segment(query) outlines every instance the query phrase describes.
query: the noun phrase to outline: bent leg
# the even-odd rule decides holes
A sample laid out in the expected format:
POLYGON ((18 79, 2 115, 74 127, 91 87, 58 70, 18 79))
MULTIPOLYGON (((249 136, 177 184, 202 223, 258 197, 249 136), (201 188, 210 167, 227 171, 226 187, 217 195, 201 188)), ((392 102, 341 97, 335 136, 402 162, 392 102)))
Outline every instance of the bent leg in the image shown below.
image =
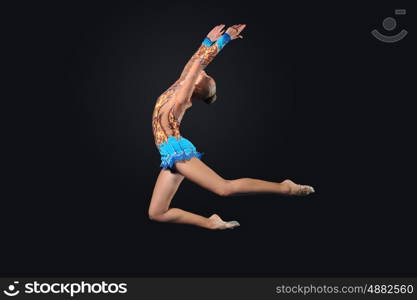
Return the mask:
POLYGON ((208 218, 176 208, 169 208, 171 202, 179 186, 184 178, 184 176, 180 174, 174 174, 167 170, 162 169, 157 179, 154 189, 148 213, 151 220, 162 222, 169 222, 189 224, 211 229, 223 229, 227 228, 228 224, 224 224, 218 220, 220 219, 217 215, 213 215, 209 218, 208 218))
POLYGON ((194 157, 189 160, 176 162, 176 168, 183 176, 197 184, 221 196, 227 196, 236 194, 257 193, 272 193, 292 195, 306 195, 315 191, 311 186, 300 185, 296 184, 290 180, 285 180, 281 183, 249 178, 243 178, 231 180, 226 180, 197 158, 194 157))

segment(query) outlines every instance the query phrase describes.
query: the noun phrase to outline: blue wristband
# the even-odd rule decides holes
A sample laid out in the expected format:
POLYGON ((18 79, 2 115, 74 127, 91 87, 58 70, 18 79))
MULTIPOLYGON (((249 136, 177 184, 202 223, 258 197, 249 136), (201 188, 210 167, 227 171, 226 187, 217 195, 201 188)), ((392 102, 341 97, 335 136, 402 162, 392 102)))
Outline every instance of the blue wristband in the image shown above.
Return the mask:
POLYGON ((217 41, 217 43, 219 50, 222 50, 223 48, 231 39, 230 35, 226 33, 224 33, 217 41))
POLYGON ((208 47, 209 47, 214 43, 207 37, 206 37, 203 42, 202 44, 208 47))

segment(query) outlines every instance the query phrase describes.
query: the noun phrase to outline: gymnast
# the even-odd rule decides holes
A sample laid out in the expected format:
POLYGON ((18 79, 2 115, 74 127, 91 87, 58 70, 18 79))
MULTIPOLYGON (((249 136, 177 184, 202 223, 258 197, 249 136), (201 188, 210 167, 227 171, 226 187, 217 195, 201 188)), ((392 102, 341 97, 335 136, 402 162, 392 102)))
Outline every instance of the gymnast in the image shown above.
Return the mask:
POLYGON ((241 33, 246 26, 245 24, 238 24, 224 30, 225 25, 215 26, 207 35, 199 48, 187 63, 177 81, 166 90, 156 101, 152 119, 152 124, 155 144, 161 156, 161 169, 155 184, 148 212, 150 219, 159 222, 169 222, 189 224, 209 229, 232 229, 241 225, 236 221, 224 221, 218 214, 213 214, 209 217, 202 216, 176 208, 170 207, 171 202, 181 182, 185 178, 220 196, 227 196, 239 194, 262 193, 271 193, 300 196, 304 196, 314 192, 313 187, 306 185, 299 185, 288 179, 281 182, 271 182, 253 178, 225 179, 201 161, 202 153, 197 151, 196 147, 187 139, 180 134, 180 124, 186 110, 190 108, 194 102, 202 101, 208 104, 213 103, 216 99, 216 85, 214 79, 208 75, 204 70, 214 58, 229 42, 242 37, 241 33))

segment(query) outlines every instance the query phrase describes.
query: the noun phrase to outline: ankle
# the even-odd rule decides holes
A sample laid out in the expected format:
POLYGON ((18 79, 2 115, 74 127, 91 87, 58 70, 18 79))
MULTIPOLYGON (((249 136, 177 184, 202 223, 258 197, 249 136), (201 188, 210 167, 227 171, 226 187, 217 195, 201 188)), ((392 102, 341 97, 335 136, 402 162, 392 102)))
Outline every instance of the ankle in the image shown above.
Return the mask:
POLYGON ((284 194, 290 194, 292 191, 291 185, 293 182, 291 180, 287 179, 285 180, 280 183, 281 187, 281 192, 284 194))
POLYGON ((208 229, 212 230, 216 229, 216 225, 217 225, 213 219, 207 218, 206 222, 206 226, 204 226, 208 229))

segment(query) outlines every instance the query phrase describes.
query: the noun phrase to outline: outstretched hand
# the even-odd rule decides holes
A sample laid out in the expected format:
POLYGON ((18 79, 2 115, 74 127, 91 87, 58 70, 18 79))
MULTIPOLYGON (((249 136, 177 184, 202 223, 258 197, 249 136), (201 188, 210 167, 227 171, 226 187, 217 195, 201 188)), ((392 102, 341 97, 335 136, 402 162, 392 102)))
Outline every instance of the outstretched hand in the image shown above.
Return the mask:
POLYGON ((238 24, 230 27, 226 30, 226 33, 230 36, 232 40, 239 38, 243 38, 243 36, 239 34, 244 30, 244 29, 246 26, 246 24, 238 24))
POLYGON ((214 42, 222 36, 224 32, 223 28, 225 27, 224 23, 223 25, 219 25, 214 27, 207 35, 208 38, 213 42, 214 42))

